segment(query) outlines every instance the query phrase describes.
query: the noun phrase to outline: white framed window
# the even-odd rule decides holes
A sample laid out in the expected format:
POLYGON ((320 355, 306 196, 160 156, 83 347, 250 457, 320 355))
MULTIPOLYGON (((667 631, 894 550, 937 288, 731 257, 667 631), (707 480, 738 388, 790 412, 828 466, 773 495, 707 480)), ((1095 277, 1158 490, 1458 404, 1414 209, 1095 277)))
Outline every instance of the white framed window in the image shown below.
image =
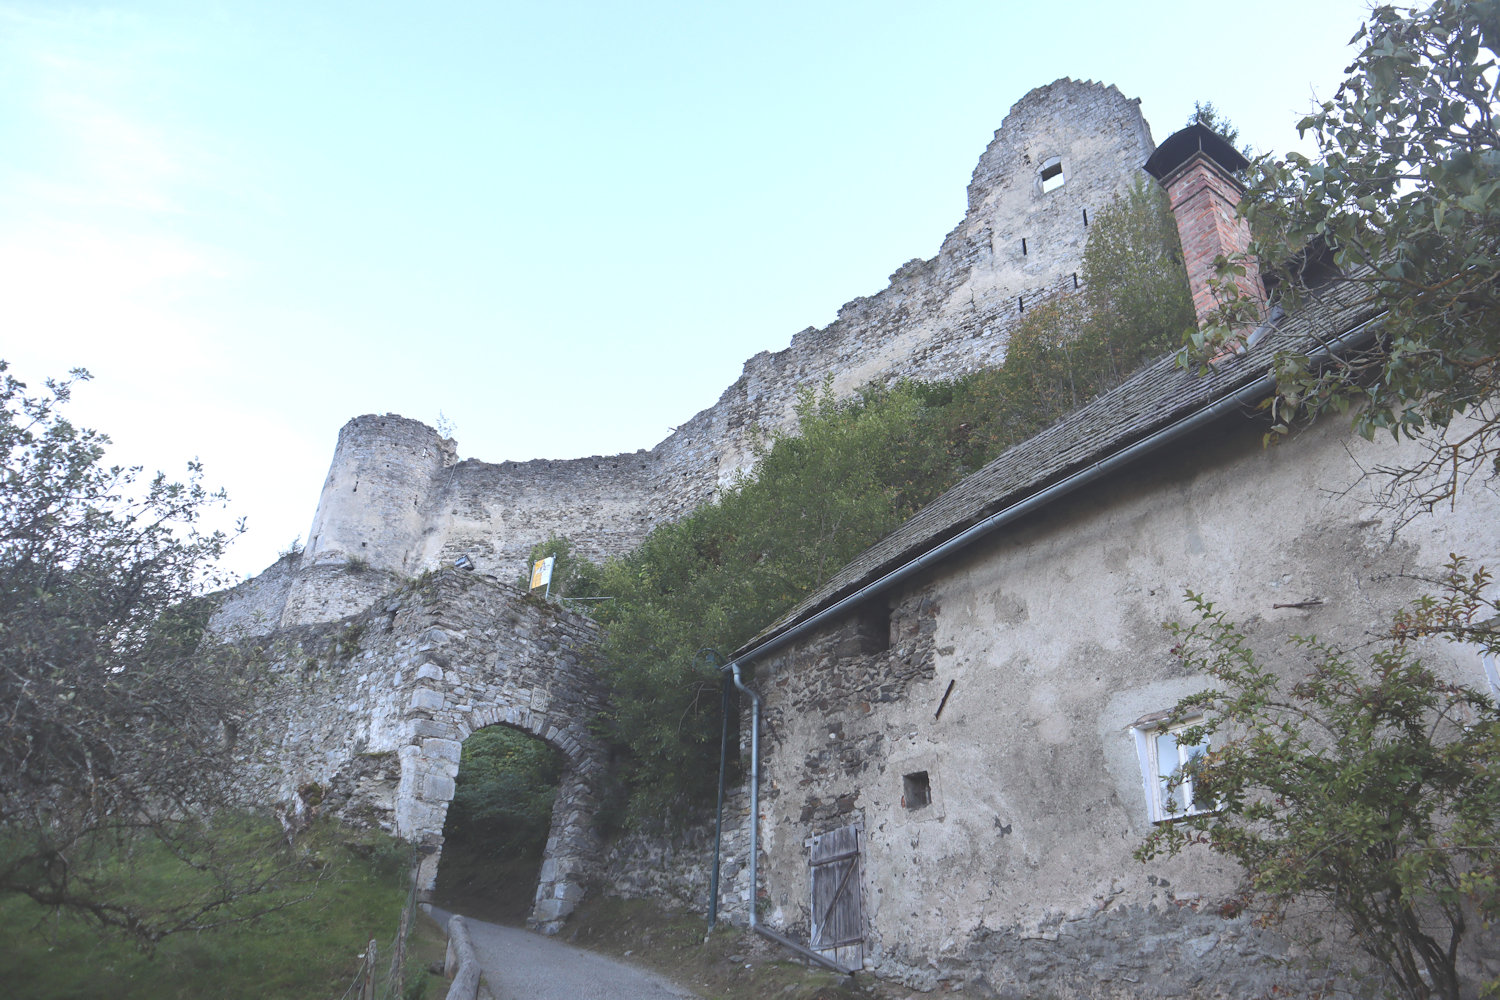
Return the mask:
POLYGON ((1169 712, 1146 717, 1131 726, 1140 763, 1149 819, 1153 822, 1163 822, 1214 810, 1216 804, 1195 787, 1193 773, 1195 763, 1211 748, 1207 736, 1197 743, 1188 743, 1181 738, 1185 731, 1202 723, 1201 718, 1168 726, 1169 712))
POLYGON ((1481 665, 1487 681, 1491 697, 1500 700, 1500 656, 1493 652, 1481 651, 1480 656, 1481 665))

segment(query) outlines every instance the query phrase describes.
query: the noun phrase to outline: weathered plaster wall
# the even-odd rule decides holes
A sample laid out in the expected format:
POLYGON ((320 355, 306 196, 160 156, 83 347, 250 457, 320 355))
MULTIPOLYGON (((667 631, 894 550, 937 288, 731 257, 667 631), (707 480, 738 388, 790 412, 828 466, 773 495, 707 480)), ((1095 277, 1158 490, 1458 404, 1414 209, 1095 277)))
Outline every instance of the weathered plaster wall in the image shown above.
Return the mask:
MULTIPOLYGON (((1392 460, 1392 444, 1349 439, 1346 424, 1332 420, 1273 449, 1262 449, 1259 428, 1238 419, 1017 524, 894 598, 889 652, 860 654, 855 621, 827 632, 757 667, 756 682, 767 699, 763 892, 774 920, 805 936, 808 924, 808 837, 856 821, 866 834, 863 882, 870 966, 916 985, 979 981, 1003 995, 1024 995, 1040 969, 1056 996, 1260 995, 1270 988, 1314 992, 1317 983, 1250 959, 1300 952, 1218 912, 1234 885, 1233 873, 1204 854, 1141 865, 1130 856, 1149 829, 1142 778, 1129 725, 1204 684, 1175 665, 1161 621, 1184 618, 1184 590, 1206 591, 1263 648, 1297 631, 1355 643, 1379 628, 1393 609, 1416 597, 1453 550, 1495 563, 1500 497, 1476 485, 1457 510, 1422 517, 1392 541, 1387 512, 1361 500, 1359 470, 1392 460), (903 808, 903 776, 923 771, 930 776, 934 802, 923 809, 903 808), (1325 603, 1310 609, 1272 608, 1314 597, 1325 603)), ((1432 659, 1469 684, 1484 684, 1477 656, 1433 648, 1432 659)))
POLYGON ((863 384, 903 377, 949 379, 1002 361, 1010 327, 1028 306, 1075 289, 1090 218, 1137 178, 1154 145, 1137 103, 1106 84, 1063 79, 1030 92, 1012 107, 973 171, 965 217, 945 238, 936 256, 903 264, 879 293, 847 303, 828 327, 801 331, 782 351, 757 353, 714 405, 697 414, 648 452, 571 460, 491 463, 457 460, 453 443, 419 422, 391 414, 358 416, 343 428, 297 573, 244 584, 211 627, 216 631, 309 623, 352 612, 374 600, 365 581, 310 572, 356 559, 402 578, 469 556, 481 571, 505 579, 521 576, 529 549, 554 533, 566 535, 594 560, 627 552, 657 523, 672 520, 699 506, 751 465, 760 433, 792 426, 798 393, 831 379, 834 392, 848 395, 863 384), (1040 168, 1053 157, 1061 158, 1065 183, 1044 192, 1040 168))

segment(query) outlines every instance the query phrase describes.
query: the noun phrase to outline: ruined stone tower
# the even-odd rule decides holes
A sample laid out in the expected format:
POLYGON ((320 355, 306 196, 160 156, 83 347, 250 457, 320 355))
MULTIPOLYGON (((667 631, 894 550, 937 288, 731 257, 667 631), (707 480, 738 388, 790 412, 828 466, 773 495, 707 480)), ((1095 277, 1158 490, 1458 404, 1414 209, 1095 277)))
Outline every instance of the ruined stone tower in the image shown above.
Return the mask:
POLYGON ((648 452, 570 460, 490 463, 456 459, 454 444, 419 422, 393 415, 356 417, 342 430, 304 553, 236 589, 214 622, 215 630, 264 633, 285 625, 334 620, 368 607, 397 581, 466 557, 479 572, 507 580, 520 575, 529 549, 555 532, 569 536, 581 553, 596 560, 631 550, 658 523, 674 519, 707 501, 752 464, 759 434, 791 426, 799 390, 831 381, 834 392, 845 396, 865 384, 901 378, 946 379, 1002 362, 1011 326, 1032 306, 1076 289, 1091 218, 1137 179, 1154 146, 1137 103, 1109 85, 1064 79, 1029 92, 1012 107, 972 173, 966 213, 932 258, 911 260, 895 271, 885 289, 844 305, 831 325, 797 332, 785 350, 756 354, 720 398, 648 452))

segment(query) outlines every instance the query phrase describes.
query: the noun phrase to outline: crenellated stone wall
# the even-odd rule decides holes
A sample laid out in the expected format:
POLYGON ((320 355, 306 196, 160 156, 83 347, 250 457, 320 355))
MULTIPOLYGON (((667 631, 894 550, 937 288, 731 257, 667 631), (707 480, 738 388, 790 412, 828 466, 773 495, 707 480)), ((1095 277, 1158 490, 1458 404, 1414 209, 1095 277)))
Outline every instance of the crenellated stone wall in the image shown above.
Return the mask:
POLYGON ((1010 328, 1028 307, 1076 288, 1090 218, 1141 176, 1141 166, 1155 147, 1137 103, 1109 85, 1064 79, 1030 92, 1012 107, 973 171, 966 214, 931 259, 914 259, 894 271, 886 288, 842 306, 833 324, 797 333, 785 350, 756 354, 714 405, 700 412, 649 451, 577 459, 490 463, 456 459, 455 444, 422 423, 392 414, 359 416, 343 427, 301 560, 291 572, 279 566, 235 590, 211 627, 219 634, 327 621, 366 606, 379 596, 376 577, 329 574, 325 567, 353 564, 388 573, 392 582, 468 557, 478 570, 505 580, 521 576, 529 549, 553 534, 567 534, 582 554, 597 560, 631 551, 656 524, 675 519, 707 502, 753 464, 756 446, 766 432, 793 427, 798 393, 830 383, 835 394, 848 395, 864 384, 906 377, 949 379, 1003 361, 1010 328), (1044 166, 1060 163, 1061 183, 1043 181, 1044 166))

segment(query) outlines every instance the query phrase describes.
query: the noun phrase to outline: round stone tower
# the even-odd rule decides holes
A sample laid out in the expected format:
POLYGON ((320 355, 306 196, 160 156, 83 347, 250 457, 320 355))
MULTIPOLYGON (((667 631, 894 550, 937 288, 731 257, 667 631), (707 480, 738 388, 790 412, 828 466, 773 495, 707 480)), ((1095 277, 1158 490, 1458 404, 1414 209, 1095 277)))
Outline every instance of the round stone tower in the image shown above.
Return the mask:
POLYGON ((302 568, 362 561, 371 568, 410 576, 427 567, 418 565, 429 521, 430 503, 435 479, 442 470, 456 462, 455 443, 423 423, 393 414, 371 415, 356 417, 343 426, 303 555, 302 568))

